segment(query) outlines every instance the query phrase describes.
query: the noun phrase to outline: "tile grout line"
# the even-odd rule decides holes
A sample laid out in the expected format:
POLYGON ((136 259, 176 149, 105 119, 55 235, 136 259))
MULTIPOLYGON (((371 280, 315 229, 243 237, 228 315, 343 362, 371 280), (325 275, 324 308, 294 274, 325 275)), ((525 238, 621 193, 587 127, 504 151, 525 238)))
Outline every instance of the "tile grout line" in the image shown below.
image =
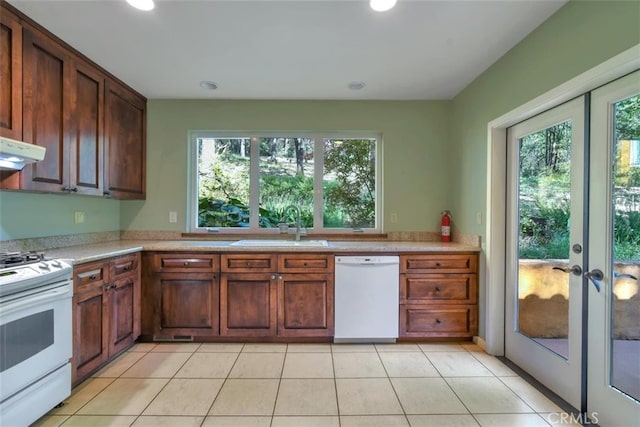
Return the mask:
MULTIPOLYGON (((163 386, 147 404, 140 412, 136 417, 131 425, 133 425, 142 415, 162 392, 171 382, 175 378, 177 374, 191 358, 201 346, 201 342, 191 353, 190 351, 190 356, 180 365, 173 374, 163 386)), ((144 379, 149 379, 149 377, 144 377, 144 379)), ((154 349, 159 347, 157 344, 154 349)), ((172 353, 181 353, 179 352, 169 352, 172 353)), ((156 352, 159 353, 164 353, 162 352, 156 352)), ((152 351, 148 352, 151 353, 152 351)))
POLYGON ((202 427, 206 421, 206 420, 210 413, 212 417, 215 415, 211 414, 214 405, 217 399, 220 395, 225 385, 230 378, 229 377, 240 356, 244 349, 245 344, 243 342, 231 367, 229 369, 220 387, 206 413, 200 426, 202 427))

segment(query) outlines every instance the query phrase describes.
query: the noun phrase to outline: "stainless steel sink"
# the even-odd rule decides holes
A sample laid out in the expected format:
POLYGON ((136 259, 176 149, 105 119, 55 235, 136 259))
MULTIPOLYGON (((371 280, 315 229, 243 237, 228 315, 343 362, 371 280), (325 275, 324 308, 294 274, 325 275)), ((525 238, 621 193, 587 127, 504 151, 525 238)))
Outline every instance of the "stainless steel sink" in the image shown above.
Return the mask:
POLYGON ((289 240, 240 240, 230 244, 230 246, 247 247, 327 247, 329 243, 325 240, 303 240, 299 241, 289 240))

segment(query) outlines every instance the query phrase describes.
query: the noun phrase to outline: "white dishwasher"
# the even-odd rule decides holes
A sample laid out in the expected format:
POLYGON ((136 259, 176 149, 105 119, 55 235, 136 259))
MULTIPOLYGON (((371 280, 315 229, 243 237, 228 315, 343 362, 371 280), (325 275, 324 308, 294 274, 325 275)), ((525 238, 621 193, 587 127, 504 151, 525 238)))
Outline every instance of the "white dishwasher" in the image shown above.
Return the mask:
POLYGON ((335 323, 334 342, 395 342, 399 331, 399 256, 377 256, 335 256, 335 323))

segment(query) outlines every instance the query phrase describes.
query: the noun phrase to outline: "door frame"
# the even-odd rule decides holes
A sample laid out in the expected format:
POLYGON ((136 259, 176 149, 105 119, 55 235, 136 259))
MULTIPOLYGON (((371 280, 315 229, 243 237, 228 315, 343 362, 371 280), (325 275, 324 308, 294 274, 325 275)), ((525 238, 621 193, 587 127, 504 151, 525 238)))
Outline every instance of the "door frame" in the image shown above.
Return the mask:
POLYGON ((640 43, 621 53, 501 116, 488 123, 487 130, 487 162, 486 235, 484 281, 486 287, 485 302, 485 338, 478 341, 490 355, 504 356, 505 348, 505 322, 504 318, 505 298, 506 219, 505 202, 507 178, 506 172, 507 152, 507 128, 517 123, 586 93, 598 87, 640 68, 640 43))

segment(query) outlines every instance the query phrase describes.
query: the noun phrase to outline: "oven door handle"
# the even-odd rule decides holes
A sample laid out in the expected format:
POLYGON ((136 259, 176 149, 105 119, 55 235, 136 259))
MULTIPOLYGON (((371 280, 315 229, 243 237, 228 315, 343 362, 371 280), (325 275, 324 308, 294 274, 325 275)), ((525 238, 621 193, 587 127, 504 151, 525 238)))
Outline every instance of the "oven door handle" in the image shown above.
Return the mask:
POLYGON ((60 299, 67 297, 72 298, 73 290, 71 283, 67 285, 56 288, 40 293, 33 294, 26 297, 22 298, 2 304, 2 310, 1 312, 3 316, 12 314, 14 312, 37 305, 43 302, 60 299))

